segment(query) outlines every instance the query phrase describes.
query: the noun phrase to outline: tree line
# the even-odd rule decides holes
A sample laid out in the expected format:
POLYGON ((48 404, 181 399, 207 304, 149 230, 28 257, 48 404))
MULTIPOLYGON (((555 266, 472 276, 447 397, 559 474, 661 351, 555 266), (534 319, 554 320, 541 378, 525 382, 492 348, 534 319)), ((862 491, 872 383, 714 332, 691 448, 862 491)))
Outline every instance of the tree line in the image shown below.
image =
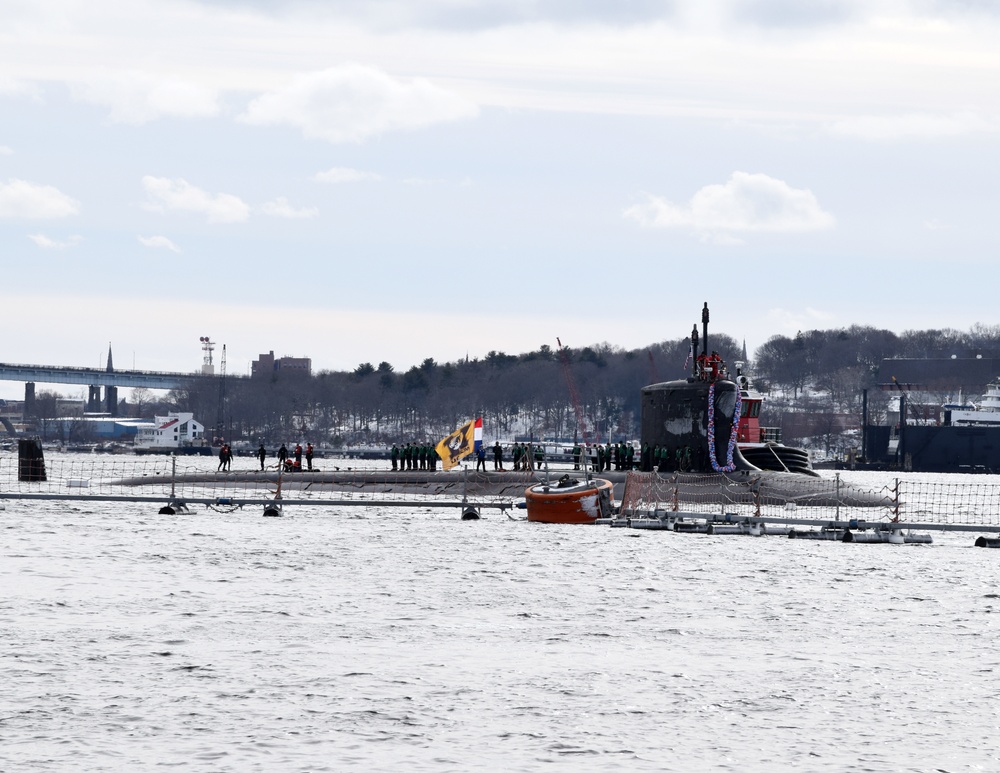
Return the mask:
MULTIPOLYGON (((132 403, 121 402, 122 414, 148 417, 171 410, 191 411, 212 433, 229 441, 278 443, 300 438, 333 445, 384 445, 396 442, 434 442, 473 417, 482 416, 487 440, 519 438, 616 441, 638 438, 641 387, 690 375, 690 339, 686 337, 629 350, 603 343, 574 349, 545 346, 517 356, 493 350, 484 357, 440 363, 430 358, 400 373, 389 362, 361 363, 351 371, 321 371, 312 375, 277 373, 271 376, 193 384, 156 400, 148 390, 132 390, 132 403)), ((885 395, 875 390, 881 360, 891 358, 999 356, 1000 326, 975 326, 967 332, 950 329, 903 332, 854 325, 843 329, 802 331, 793 336, 775 335, 754 351, 747 368, 758 389, 767 396, 761 419, 766 426, 780 426, 782 415, 792 410, 830 417, 830 433, 842 425, 831 418, 848 414, 859 415, 862 390, 869 389, 872 412, 885 411, 885 395)), ((713 333, 710 345, 730 366, 741 359, 743 345, 730 335, 713 333)), ((49 395, 38 395, 43 406, 54 402, 49 395)))

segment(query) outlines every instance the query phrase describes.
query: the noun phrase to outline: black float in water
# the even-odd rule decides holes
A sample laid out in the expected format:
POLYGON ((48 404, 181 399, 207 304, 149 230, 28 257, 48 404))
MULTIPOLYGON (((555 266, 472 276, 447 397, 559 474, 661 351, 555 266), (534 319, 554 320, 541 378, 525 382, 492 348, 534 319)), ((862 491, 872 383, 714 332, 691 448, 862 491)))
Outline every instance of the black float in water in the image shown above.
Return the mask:
POLYGON ((22 438, 18 440, 19 462, 19 481, 24 482, 47 480, 42 447, 39 438, 22 438))
POLYGON ((283 516, 281 504, 270 504, 265 507, 262 516, 265 517, 279 517, 283 516))
POLYGON ((461 518, 463 521, 474 520, 479 520, 480 516, 479 512, 473 507, 467 507, 463 510, 461 518))
POLYGON ((996 548, 1000 548, 1000 538, 992 538, 980 536, 976 540, 974 544, 977 547, 996 548))

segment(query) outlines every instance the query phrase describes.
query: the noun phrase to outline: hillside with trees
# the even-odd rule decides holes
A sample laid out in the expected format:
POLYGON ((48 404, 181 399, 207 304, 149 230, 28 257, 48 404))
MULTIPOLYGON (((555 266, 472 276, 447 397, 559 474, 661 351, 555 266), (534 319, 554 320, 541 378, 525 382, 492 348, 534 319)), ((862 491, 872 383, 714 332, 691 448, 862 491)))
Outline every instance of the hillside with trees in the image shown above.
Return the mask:
MULTIPOLYGON (((516 355, 493 350, 483 358, 440 363, 429 358, 401 373, 388 363, 361 363, 352 371, 228 380, 221 398, 217 387, 205 386, 171 392, 162 406, 145 405, 143 410, 193 410, 209 427, 219 425, 227 439, 274 443, 300 438, 336 445, 381 445, 396 442, 436 440, 474 416, 483 416, 487 440, 520 437, 603 440, 638 437, 640 387, 687 376, 688 337, 630 350, 603 344, 559 350, 547 345, 516 355), (578 396, 582 421, 577 422, 573 394, 578 396)), ((988 357, 1000 355, 1000 326, 977 326, 966 332, 951 329, 895 332, 862 326, 839 329, 805 331, 792 336, 774 335, 753 353, 748 367, 759 390, 767 396, 761 421, 768 426, 784 426, 786 442, 805 435, 817 436, 830 452, 853 442, 847 430, 859 423, 862 391, 868 389, 873 421, 886 411, 886 396, 875 388, 883 358, 988 357), (809 417, 805 430, 794 430, 796 414, 809 417)), ((741 360, 742 344, 728 334, 712 333, 711 345, 729 364, 741 360)))
MULTIPOLYGON (((690 340, 686 337, 629 350, 606 343, 564 350, 548 345, 518 355, 493 350, 484 357, 441 363, 429 358, 401 373, 388 362, 363 362, 350 371, 322 371, 311 375, 277 372, 267 377, 216 379, 163 394, 136 388, 119 407, 119 415, 147 418, 173 410, 190 411, 216 435, 234 443, 276 443, 308 440, 323 446, 383 446, 398 442, 434 442, 471 418, 483 416, 486 439, 614 440, 639 438, 640 389, 647 384, 687 377, 690 340)), ((764 426, 781 428, 784 440, 836 456, 859 444, 862 393, 868 390, 870 420, 877 424, 885 421, 891 395, 876 388, 882 360, 894 358, 1000 358, 1000 326, 976 326, 965 332, 952 329, 895 332, 863 326, 773 336, 753 352, 746 369, 766 398, 760 421, 764 426)), ((35 413, 40 422, 66 413, 66 397, 44 390, 36 396, 35 413)), ((712 333, 710 345, 731 365, 742 360, 743 344, 728 334, 712 333)), ((84 441, 88 425, 82 421, 70 439, 84 441)), ((945 390, 933 397, 940 403, 950 398, 945 390)))

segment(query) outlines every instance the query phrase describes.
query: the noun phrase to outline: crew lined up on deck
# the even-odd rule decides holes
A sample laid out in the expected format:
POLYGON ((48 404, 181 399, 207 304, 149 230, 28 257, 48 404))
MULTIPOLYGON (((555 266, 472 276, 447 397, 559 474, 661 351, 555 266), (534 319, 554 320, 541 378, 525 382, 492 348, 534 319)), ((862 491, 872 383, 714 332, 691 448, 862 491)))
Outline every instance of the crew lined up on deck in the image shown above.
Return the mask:
MULTIPOLYGON (((692 449, 688 447, 678 448, 672 452, 665 446, 644 444, 637 454, 634 444, 621 441, 617 443, 575 444, 571 451, 575 470, 580 470, 584 459, 594 472, 639 470, 646 471, 683 471, 692 469, 692 449)), ((435 446, 427 444, 407 443, 403 446, 394 443, 389 453, 392 471, 436 471, 441 458, 435 446)), ((314 447, 311 442, 303 446, 297 442, 291 452, 283 442, 276 453, 277 469, 287 471, 313 471, 314 447)), ((512 469, 516 471, 532 471, 545 469, 545 450, 541 444, 515 442, 510 445, 512 469)), ((484 442, 475 453, 475 469, 485 471, 487 456, 492 451, 494 471, 504 471, 504 447, 497 441, 489 448, 484 442)), ((233 454, 229 444, 224 444, 219 451, 219 471, 230 471, 233 454)), ((255 454, 263 472, 266 468, 267 450, 262 442, 255 454)))
MULTIPOLYGON (((277 462, 275 467, 286 472, 297 471, 302 471, 302 458, 305 457, 307 471, 312 471, 315 450, 312 443, 307 443, 304 449, 300 443, 295 444, 291 459, 286 444, 282 443, 275 455, 277 462)), ((219 451, 219 471, 231 471, 233 453, 230 445, 224 442, 219 451)), ((266 460, 268 455, 265 445, 262 441, 254 455, 259 461, 261 472, 267 468, 266 460)))
POLYGON ((434 445, 428 445, 407 443, 402 448, 395 444, 390 451, 391 471, 423 470, 430 471, 436 471, 440 457, 434 445))
POLYGON ((621 440, 618 444, 609 442, 603 445, 599 443, 592 445, 587 442, 583 448, 578 443, 573 447, 574 469, 580 469, 585 454, 589 464, 596 472, 609 471, 613 469, 617 471, 626 471, 635 469, 635 449, 633 445, 621 440))

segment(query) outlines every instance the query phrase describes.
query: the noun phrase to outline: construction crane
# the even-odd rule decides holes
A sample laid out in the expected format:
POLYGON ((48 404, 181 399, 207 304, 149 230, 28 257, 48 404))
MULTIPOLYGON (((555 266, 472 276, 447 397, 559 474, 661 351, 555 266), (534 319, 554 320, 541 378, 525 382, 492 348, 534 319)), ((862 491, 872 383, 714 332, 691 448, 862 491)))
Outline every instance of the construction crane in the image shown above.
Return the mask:
POLYGON ((650 384, 659 382, 659 377, 653 353, 651 349, 647 349, 649 374, 650 384))
POLYGON ((224 436, 224 427, 226 392, 226 345, 223 344, 220 365, 218 403, 216 429, 216 436, 221 440, 224 436))
POLYGON ((560 361, 564 374, 577 422, 577 430, 584 443, 588 443, 589 439, 584 420, 581 401, 577 390, 573 376, 569 358, 568 350, 562 345, 559 337, 557 337, 557 342, 560 361))

